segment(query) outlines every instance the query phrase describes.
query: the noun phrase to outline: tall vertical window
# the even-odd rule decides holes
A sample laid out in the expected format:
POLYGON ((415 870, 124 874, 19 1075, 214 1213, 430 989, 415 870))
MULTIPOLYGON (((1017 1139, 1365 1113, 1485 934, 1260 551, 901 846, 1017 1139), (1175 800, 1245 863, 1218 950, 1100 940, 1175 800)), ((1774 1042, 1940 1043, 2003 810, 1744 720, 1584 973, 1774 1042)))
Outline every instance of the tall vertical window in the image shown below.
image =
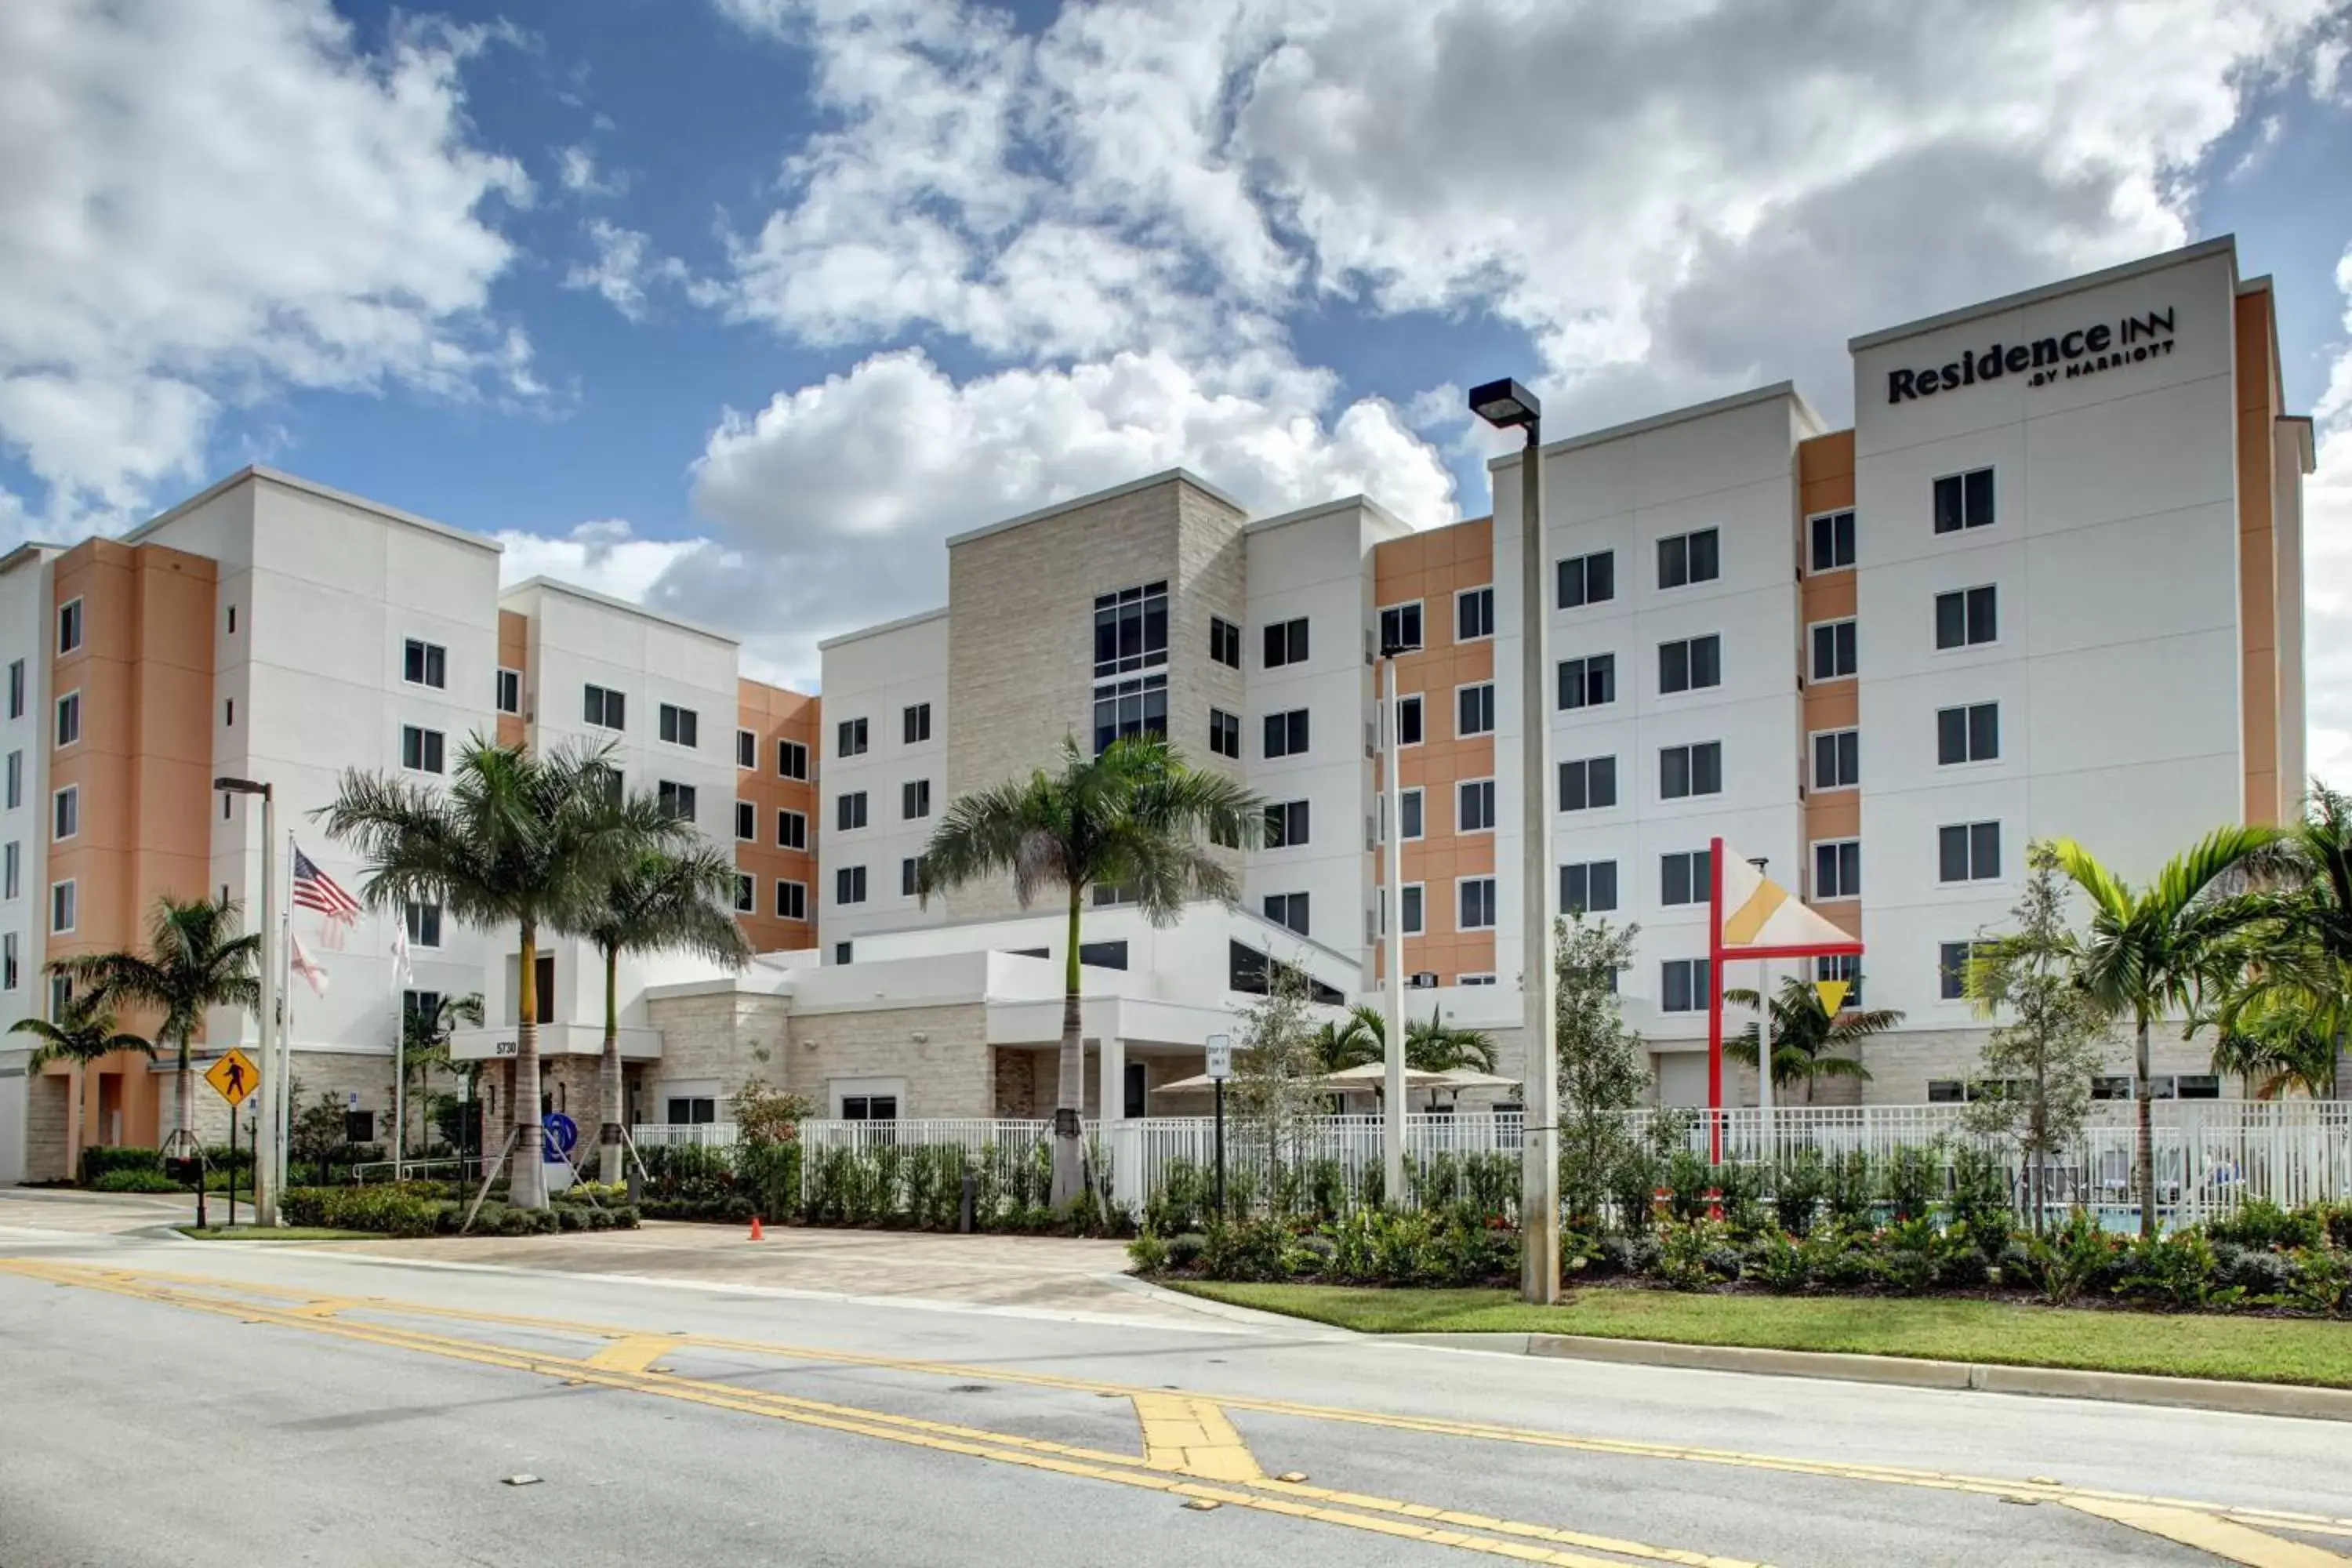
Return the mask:
POLYGON ((1613 654, 1598 654, 1563 660, 1558 666, 1558 707, 1564 710, 1610 704, 1615 700, 1615 666, 1613 654))
POLYGON ((1423 605, 1419 600, 1383 608, 1380 611, 1380 640, 1381 651, 1420 648, 1423 645, 1423 605))
POLYGON ((1612 807, 1617 804, 1616 761, 1613 755, 1565 761, 1559 763, 1559 811, 1570 812, 1612 807))
POLYGON ((1663 590, 1716 579, 1719 576, 1719 540, 1717 529, 1710 528, 1662 538, 1657 542, 1658 587, 1663 590))
POLYGON ((776 918, 799 921, 806 920, 806 885, 797 881, 780 880, 776 883, 774 907, 776 918))
POLYGON ((1660 798, 1669 800, 1719 794, 1722 789, 1722 746, 1718 741, 1661 748, 1660 798))
POLYGON ((1810 547, 1809 561, 1811 572, 1819 573, 1853 566, 1855 560, 1854 513, 1850 509, 1809 519, 1810 547))
POLYGON ((1496 825, 1496 781, 1489 778, 1457 782, 1456 831, 1464 833, 1494 831, 1496 825))
POLYGON ((7 809, 16 809, 22 805, 24 781, 23 752, 12 751, 6 754, 5 768, 5 793, 0 795, 0 802, 7 809))
POLYGON ((1263 722, 1263 750, 1265 757, 1276 759, 1305 754, 1308 751, 1310 729, 1308 709, 1297 709, 1267 714, 1263 722))
POLYGON ((1613 551, 1601 551, 1562 560, 1557 565, 1556 607, 1565 610, 1612 601, 1614 596, 1613 551))
POLYGON ((1852 617, 1816 624, 1811 627, 1811 679, 1816 682, 1854 676, 1858 666, 1858 649, 1856 623, 1852 617))
POLYGON ((735 837, 740 841, 751 841, 757 837, 757 808, 754 802, 739 799, 735 804, 735 837))
POLYGON ((57 611, 58 637, 57 649, 60 656, 73 652, 82 646, 84 622, 83 601, 78 597, 60 605, 57 611))
POLYGON ((901 858, 900 897, 916 898, 919 889, 919 858, 911 857, 901 858))
POLYGON ((27 670, 26 661, 20 658, 9 663, 7 676, 6 717, 10 720, 21 719, 25 714, 27 700, 27 670))
POLYGON ((902 710, 902 744, 913 745, 929 742, 931 737, 931 705, 929 701, 907 706, 902 710))
POLYGON ((1097 679, 1166 665, 1168 658, 1169 600, 1166 582, 1162 581, 1098 595, 1094 604, 1094 674, 1097 679))
POLYGON ((1395 726, 1396 730, 1395 742, 1400 746, 1418 745, 1423 741, 1423 700, 1420 694, 1399 695, 1396 706, 1395 726))
POLYGON ((740 727, 736 732, 736 760, 739 769, 749 770, 756 769, 759 751, 756 733, 751 730, 740 727))
POLYGON ((1670 1013, 1687 1013, 1706 1010, 1708 1006, 1709 961, 1706 958, 1664 960, 1661 967, 1660 1011, 1670 1013))
POLYGON ((446 689, 446 652, 444 647, 415 638, 409 638, 404 641, 404 680, 407 683, 446 689))
POLYGON ((867 891, 866 868, 861 865, 836 868, 836 903, 844 906, 866 901, 867 891))
POLYGON ((18 934, 13 931, 0 935, 0 991, 12 992, 19 988, 20 982, 20 953, 18 934))
POLYGON ((1423 884, 1409 883, 1401 887, 1402 935, 1423 935, 1425 926, 1425 894, 1423 884))
POLYGON ((625 730, 625 696, 622 692, 589 683, 583 689, 583 722, 589 726, 619 731, 625 730))
POLYGON ((1457 689, 1457 736, 1464 738, 1492 733, 1496 726, 1494 685, 1489 681, 1462 687, 1457 689))
POLYGON ((1816 956, 1813 965, 1815 982, 1844 982, 1847 987, 1839 1011, 1859 1008, 1863 1004, 1863 976, 1860 967, 1860 955, 1848 953, 1816 956))
POLYGON ((1818 791, 1856 787, 1859 784, 1859 730, 1849 729, 1816 733, 1812 738, 1812 788, 1818 791))
POLYGON ((664 702, 658 706, 657 725, 659 738, 663 742, 696 750, 698 746, 698 714, 696 710, 664 702))
POLYGON ((12 839, 0 848, 0 900, 14 901, 21 896, 21 843, 12 839))
POLYGON ((1465 931, 1494 929, 1497 922, 1496 880, 1491 876, 1461 879, 1457 884, 1457 931, 1465 931))
POLYGON ((1813 847, 1813 898, 1818 900, 1832 900, 1861 897, 1861 844, 1854 839, 1817 842, 1813 847))
POLYGON ((1309 657, 1308 622, 1304 616, 1270 624, 1264 628, 1264 667, 1273 668, 1305 662, 1309 657))
POLYGON ((902 785, 902 820, 915 820, 928 817, 930 814, 930 782, 927 779, 907 781, 902 785))
POLYGON ((79 836, 79 786, 68 786, 54 793, 53 799, 53 840, 64 840, 79 836))
POLYGON ((1402 825, 1402 839, 1405 841, 1420 840, 1424 837, 1423 816, 1424 791, 1421 785, 1399 790, 1399 809, 1402 825))
POLYGON ((55 728, 55 743, 58 748, 70 745, 79 741, 81 727, 81 700, 79 691, 59 698, 56 705, 55 728))
POLYGON ((1493 637, 1495 630, 1494 591, 1490 585, 1458 591, 1456 597, 1456 642, 1466 642, 1493 637))
POLYGON ((2000 829, 1998 821, 1947 826, 1938 828, 1939 879, 1946 883, 1997 879, 2000 875, 2000 829))
POLYGON ((2000 755, 1998 703, 1988 702, 1937 710, 1938 765, 1948 765, 1995 760, 2000 755))
POLYGON ((809 776, 809 749, 805 743, 796 741, 780 739, 777 743, 777 775, 781 778, 805 782, 809 776))
POLYGON ((752 874, 740 872, 736 874, 734 907, 736 913, 756 913, 757 902, 756 897, 757 880, 752 874))
POLYGON ((1994 642, 1998 636, 1997 589, 1991 584, 1937 594, 1934 603, 1936 647, 1940 650, 1994 642))
POLYGON ((435 902, 416 901, 404 905, 404 922, 409 942, 414 948, 438 949, 442 944, 442 906, 435 902))
POLYGON ((402 766, 410 771, 438 774, 445 772, 444 761, 445 739, 443 732, 416 726, 404 726, 402 732, 402 766))
POLYGON ((659 805, 677 818, 691 822, 697 818, 698 791, 695 785, 671 781, 657 781, 656 795, 659 805))
POLYGON ((1214 662, 1237 669, 1242 667, 1242 631, 1239 626, 1220 616, 1213 616, 1211 622, 1211 657, 1214 662))
POLYGON ((1559 879, 1559 908, 1562 914, 1612 911, 1618 908, 1617 863, 1612 860, 1561 865, 1559 879))
POLYGON ((77 886, 75 880, 68 879, 53 884, 51 889, 51 934, 69 933, 76 929, 78 918, 77 886))
POLYGON ((1707 850, 1666 853, 1661 856, 1661 905, 1676 906, 1707 902, 1711 896, 1711 852, 1707 850))
POLYGON ((1167 736, 1167 675, 1163 672, 1097 683, 1093 691, 1095 754, 1101 755, 1116 740, 1141 735, 1167 736))
POLYGON ((512 668, 499 668, 496 673, 496 710, 502 714, 520 715, 521 711, 520 687, 521 679, 520 672, 512 668))
POLYGON ((1933 484, 1933 532, 1942 534, 1991 525, 1995 521, 1994 469, 1985 468, 1937 478, 1933 484))
POLYGON ((1660 692, 1669 694, 1715 687, 1721 684, 1721 637, 1717 633, 1659 644, 1660 692))
POLYGON ((807 847, 807 816, 802 812, 780 808, 777 814, 777 846, 781 848, 804 851, 807 847))
POLYGON ((836 831, 846 831, 861 829, 867 826, 868 815, 868 798, 866 791, 857 791, 842 795, 836 798, 836 831))
POLYGON ((1241 756, 1240 721, 1239 716, 1213 707, 1209 714, 1210 749, 1213 754, 1237 759, 1241 756))

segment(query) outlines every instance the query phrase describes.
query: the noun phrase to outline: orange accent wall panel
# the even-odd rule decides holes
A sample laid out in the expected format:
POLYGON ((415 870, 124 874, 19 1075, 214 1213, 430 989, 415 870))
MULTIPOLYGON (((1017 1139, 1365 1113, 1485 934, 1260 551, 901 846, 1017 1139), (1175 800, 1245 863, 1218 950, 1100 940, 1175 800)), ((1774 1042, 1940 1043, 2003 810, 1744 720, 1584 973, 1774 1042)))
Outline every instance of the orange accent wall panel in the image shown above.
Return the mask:
POLYGON ((739 680, 739 727, 754 734, 754 767, 738 770, 738 799, 753 804, 754 838, 736 845, 736 866, 753 879, 753 910, 738 914, 738 923, 756 952, 807 949, 817 945, 816 855, 821 826, 816 776, 822 702, 816 697, 748 679, 739 680), (778 773, 779 741, 794 741, 805 749, 810 777, 804 781, 785 779, 778 773), (805 920, 786 920, 776 915, 778 882, 798 882, 804 889, 805 920), (800 813, 805 823, 805 847, 789 850, 779 844, 779 813, 787 810, 800 813))
MULTIPOLYGON (((522 691, 529 692, 529 617, 518 612, 499 611, 498 661, 499 668, 519 673, 522 691)), ((520 713, 497 715, 497 741, 500 745, 514 746, 524 744, 528 732, 526 721, 520 713)))

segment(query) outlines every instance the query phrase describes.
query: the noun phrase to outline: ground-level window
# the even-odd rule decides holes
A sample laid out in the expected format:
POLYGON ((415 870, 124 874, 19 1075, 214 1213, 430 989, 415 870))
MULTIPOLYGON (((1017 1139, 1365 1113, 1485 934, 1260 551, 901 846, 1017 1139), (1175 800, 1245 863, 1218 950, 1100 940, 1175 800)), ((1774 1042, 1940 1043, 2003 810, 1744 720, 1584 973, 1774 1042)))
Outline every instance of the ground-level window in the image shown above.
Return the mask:
POLYGON ((871 1095, 845 1095, 841 1101, 841 1119, 847 1121, 896 1121, 898 1115, 898 1101, 896 1094, 875 1094, 871 1095))
POLYGON ((669 1097, 666 1103, 666 1121, 670 1126, 709 1124, 716 1121, 717 1102, 713 1097, 669 1097))

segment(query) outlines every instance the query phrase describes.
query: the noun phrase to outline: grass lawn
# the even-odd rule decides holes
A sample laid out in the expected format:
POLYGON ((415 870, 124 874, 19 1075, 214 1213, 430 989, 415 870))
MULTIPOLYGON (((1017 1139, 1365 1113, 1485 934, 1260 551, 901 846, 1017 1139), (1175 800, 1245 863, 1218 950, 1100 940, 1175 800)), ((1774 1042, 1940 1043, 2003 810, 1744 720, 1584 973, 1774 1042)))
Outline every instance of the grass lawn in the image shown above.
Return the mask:
POLYGON ((1185 1280, 1173 1288, 1217 1300, 1375 1333, 1454 1331, 1538 1331, 1679 1343, 1849 1352, 1966 1362, 2352 1387, 2352 1324, 2309 1320, 2067 1309, 1975 1300, 1688 1294, 1631 1289, 1584 1288, 1556 1308, 1529 1307, 1503 1289, 1401 1289, 1185 1280))
POLYGON ((317 1226, 280 1226, 273 1228, 247 1225, 196 1226, 191 1225, 173 1227, 183 1235, 199 1240, 231 1239, 241 1240, 297 1241, 379 1239, 377 1233, 342 1228, 317 1226))

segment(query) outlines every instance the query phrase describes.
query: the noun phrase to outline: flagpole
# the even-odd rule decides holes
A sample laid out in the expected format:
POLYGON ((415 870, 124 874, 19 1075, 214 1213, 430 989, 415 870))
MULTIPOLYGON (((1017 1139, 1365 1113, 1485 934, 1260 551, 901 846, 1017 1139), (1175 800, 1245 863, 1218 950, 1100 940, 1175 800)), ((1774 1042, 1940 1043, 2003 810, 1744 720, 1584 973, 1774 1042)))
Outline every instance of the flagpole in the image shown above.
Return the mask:
POLYGON ((270 1107, 273 1156, 280 1172, 290 1175, 291 1035, 293 1010, 290 989, 291 895, 290 884, 296 845, 292 829, 286 832, 286 852, 282 859, 289 878, 288 889, 280 903, 280 927, 273 957, 277 976, 276 993, 279 1000, 280 1014, 275 1045, 279 1058, 276 1083, 276 1103, 270 1107))

